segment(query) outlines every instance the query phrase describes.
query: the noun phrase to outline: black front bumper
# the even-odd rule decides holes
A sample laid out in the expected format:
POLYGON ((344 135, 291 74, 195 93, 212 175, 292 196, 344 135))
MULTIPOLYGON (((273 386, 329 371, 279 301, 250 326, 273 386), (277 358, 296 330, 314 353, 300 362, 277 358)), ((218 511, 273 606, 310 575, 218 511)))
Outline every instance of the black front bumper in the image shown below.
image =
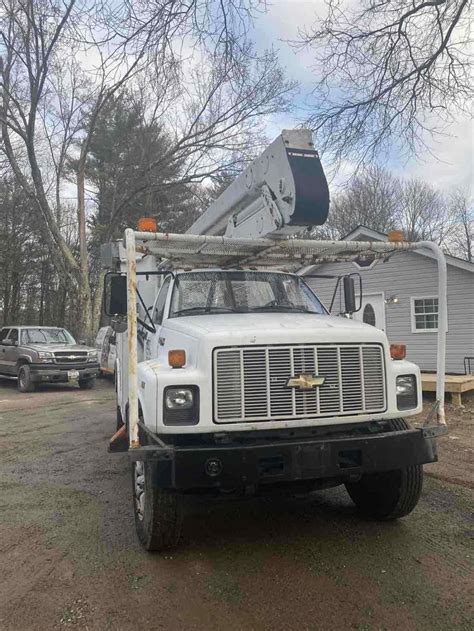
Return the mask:
POLYGON ((340 480, 355 479, 364 473, 394 470, 417 464, 423 464, 437 461, 437 450, 434 436, 442 432, 435 428, 428 428, 376 433, 372 435, 317 438, 262 442, 256 438, 255 443, 224 445, 175 446, 163 443, 128 450, 131 460, 150 460, 156 463, 155 471, 157 485, 164 488, 189 489, 232 488, 292 481, 332 479, 340 480), (210 471, 220 470, 217 475, 211 475, 210 471))
POLYGON ((96 377, 99 370, 99 363, 92 363, 85 366, 77 367, 73 366, 61 367, 53 364, 35 365, 30 365, 30 371, 31 377, 34 382, 43 382, 62 383, 70 381, 68 375, 69 371, 77 371, 79 375, 78 379, 82 381, 96 377))

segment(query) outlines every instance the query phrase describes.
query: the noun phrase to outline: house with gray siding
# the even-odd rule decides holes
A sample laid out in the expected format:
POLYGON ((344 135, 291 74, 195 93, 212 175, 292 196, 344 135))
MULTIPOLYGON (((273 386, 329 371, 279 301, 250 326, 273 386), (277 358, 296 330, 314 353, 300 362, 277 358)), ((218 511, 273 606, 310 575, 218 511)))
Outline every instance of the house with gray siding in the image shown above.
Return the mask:
MULTIPOLYGON (((437 274, 437 263, 429 252, 401 252, 384 259, 339 263, 324 263, 314 268, 311 273, 332 276, 357 272, 361 274, 363 286, 362 308, 353 317, 384 330, 390 343, 404 343, 407 348, 407 358, 419 365, 422 370, 428 372, 436 370, 436 337, 438 317, 437 274)), ((447 255, 448 281, 448 320, 446 373, 464 374, 464 360, 466 356, 474 357, 474 264, 447 255)), ((308 278, 307 281, 326 306, 330 305, 336 281, 332 279, 318 278, 308 278)), ((343 240, 376 241, 387 240, 387 235, 360 225, 343 240)), ((338 313, 338 304, 334 304, 333 313, 338 313)), ((474 369, 474 360, 470 363, 474 369)))

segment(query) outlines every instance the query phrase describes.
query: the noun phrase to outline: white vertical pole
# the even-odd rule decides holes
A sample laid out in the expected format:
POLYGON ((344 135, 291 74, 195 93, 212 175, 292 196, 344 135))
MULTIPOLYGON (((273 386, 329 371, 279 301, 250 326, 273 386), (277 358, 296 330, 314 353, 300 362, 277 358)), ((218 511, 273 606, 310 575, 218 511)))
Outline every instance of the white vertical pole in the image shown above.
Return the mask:
POLYGON ((438 322, 437 345, 437 386, 436 395, 438 406, 438 423, 446 425, 444 402, 445 402, 445 382, 446 360, 446 353, 447 313, 447 266, 445 257, 441 248, 435 243, 426 241, 417 243, 417 249, 422 248, 427 248, 433 253, 437 261, 438 267, 438 322))
POLYGON ((136 295, 137 287, 135 235, 133 229, 125 229, 125 242, 127 258, 127 310, 128 332, 128 409, 129 431, 129 442, 130 448, 135 448, 139 447, 138 429, 138 404, 137 381, 137 318, 136 295))

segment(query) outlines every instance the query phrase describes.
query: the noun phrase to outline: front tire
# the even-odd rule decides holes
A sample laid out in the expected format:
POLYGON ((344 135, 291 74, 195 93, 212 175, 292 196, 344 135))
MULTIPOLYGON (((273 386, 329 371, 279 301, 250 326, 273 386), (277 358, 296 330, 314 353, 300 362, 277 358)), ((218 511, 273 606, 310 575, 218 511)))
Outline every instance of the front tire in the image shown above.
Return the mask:
MULTIPOLYGON (((367 517, 378 520, 393 520, 407 515, 414 510, 419 500, 423 484, 423 465, 413 465, 398 470, 364 474, 358 482, 347 482, 345 486, 348 493, 361 514, 367 517)), ((399 431, 410 428, 405 419, 396 419, 391 421, 392 431, 399 431)))
POLYGON ((173 490, 158 488, 154 482, 157 464, 149 462, 137 461, 132 464, 132 484, 136 532, 141 545, 148 551, 162 551, 175 548, 178 544, 181 536, 182 518, 182 496, 173 490))
POLYGON ((22 393, 34 392, 36 389, 36 383, 32 380, 30 366, 27 364, 22 364, 19 368, 17 378, 17 384, 18 390, 22 393))

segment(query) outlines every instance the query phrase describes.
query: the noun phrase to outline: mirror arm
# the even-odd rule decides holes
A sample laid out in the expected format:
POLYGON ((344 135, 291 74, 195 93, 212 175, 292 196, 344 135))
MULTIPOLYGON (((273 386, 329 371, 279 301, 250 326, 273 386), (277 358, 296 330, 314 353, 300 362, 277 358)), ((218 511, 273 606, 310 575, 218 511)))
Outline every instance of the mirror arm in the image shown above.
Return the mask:
POLYGON ((145 312, 146 316, 150 323, 150 325, 147 325, 145 321, 143 321, 139 318, 137 318, 137 320, 140 324, 142 326, 148 331, 152 333, 156 333, 156 328, 154 323, 149 314, 148 308, 146 306, 140 293, 137 288, 136 292, 140 302, 145 312))
POLYGON ((144 321, 141 318, 137 317, 137 322, 146 330, 151 333, 156 333, 156 328, 153 323, 153 328, 144 321))
POLYGON ((334 290, 330 305, 329 310, 330 313, 332 313, 332 309, 334 304, 338 288, 339 288, 340 282, 342 278, 342 276, 339 276, 338 275, 337 280, 334 290))

